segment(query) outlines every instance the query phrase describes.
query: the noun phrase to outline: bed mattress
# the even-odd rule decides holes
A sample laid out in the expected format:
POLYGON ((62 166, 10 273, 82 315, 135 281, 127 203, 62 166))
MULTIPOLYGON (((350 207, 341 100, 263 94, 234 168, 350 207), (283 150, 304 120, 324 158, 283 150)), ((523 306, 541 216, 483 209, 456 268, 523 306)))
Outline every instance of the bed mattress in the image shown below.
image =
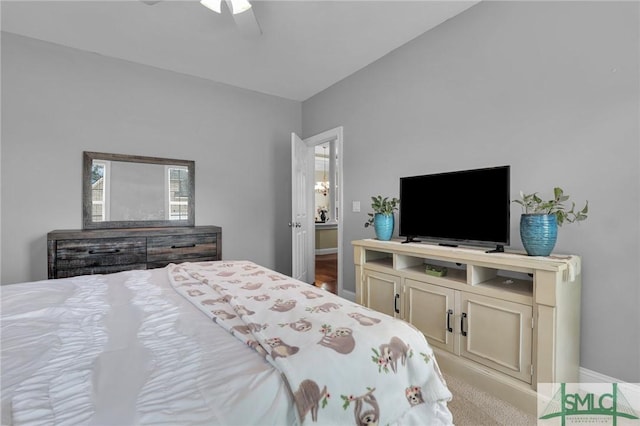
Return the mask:
MULTIPOLYGON (((1 322, 2 329, 1 368, 2 424, 91 425, 177 425, 293 425, 301 423, 290 391, 278 370, 267 359, 212 321, 170 285, 167 268, 6 285, 0 288, 2 301, 1 322)), ((452 418, 443 400, 410 411, 397 422, 403 424, 450 424, 452 418)))

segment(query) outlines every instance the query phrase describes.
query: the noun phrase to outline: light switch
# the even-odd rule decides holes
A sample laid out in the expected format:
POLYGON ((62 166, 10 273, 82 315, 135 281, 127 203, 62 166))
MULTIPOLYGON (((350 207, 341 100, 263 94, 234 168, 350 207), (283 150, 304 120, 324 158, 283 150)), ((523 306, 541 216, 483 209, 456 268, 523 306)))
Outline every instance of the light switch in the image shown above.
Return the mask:
POLYGON ((352 201, 352 212, 360 212, 360 201, 352 201))

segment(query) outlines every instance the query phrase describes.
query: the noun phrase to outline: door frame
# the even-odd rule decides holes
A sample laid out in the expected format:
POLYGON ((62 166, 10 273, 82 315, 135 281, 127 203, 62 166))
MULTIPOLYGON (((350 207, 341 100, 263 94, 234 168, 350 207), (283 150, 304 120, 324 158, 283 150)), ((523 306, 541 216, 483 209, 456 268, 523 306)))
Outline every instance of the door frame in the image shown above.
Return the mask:
MULTIPOLYGON (((343 219, 345 211, 343 207, 344 187, 344 175, 343 168, 344 160, 343 137, 343 127, 340 126, 309 137, 302 140, 310 151, 310 155, 314 154, 315 146, 334 141, 339 161, 338 160, 336 170, 338 177, 335 185, 338 189, 338 195, 336 198, 336 208, 339 213, 337 223, 338 230, 337 243, 338 248, 337 259, 337 294, 342 297, 343 289, 343 284, 342 280, 343 274, 343 219)), ((312 252, 306 254, 308 265, 312 265, 309 269, 313 272, 315 278, 315 223, 314 225, 314 232, 310 232, 312 241, 312 252)), ((308 212, 308 217, 314 218, 315 201, 307 203, 308 212)), ((312 184, 306 196, 313 199, 314 195, 312 184)))

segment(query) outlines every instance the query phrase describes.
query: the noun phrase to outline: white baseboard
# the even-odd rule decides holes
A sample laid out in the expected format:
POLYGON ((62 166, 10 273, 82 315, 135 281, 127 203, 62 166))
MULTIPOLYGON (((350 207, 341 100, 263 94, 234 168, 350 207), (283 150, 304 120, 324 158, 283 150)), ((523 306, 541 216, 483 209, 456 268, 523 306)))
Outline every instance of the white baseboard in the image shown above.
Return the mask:
POLYGON ((334 254, 338 252, 338 249, 336 248, 327 248, 323 249, 315 249, 315 255, 319 255, 334 254))
POLYGON ((613 377, 605 375, 595 371, 587 369, 583 367, 579 367, 579 379, 580 383, 618 383, 622 382, 622 381, 613 377))
POLYGON ((636 411, 640 410, 640 383, 627 383, 621 380, 581 367, 579 369, 579 379, 581 384, 585 384, 583 390, 591 391, 595 392, 600 383, 610 384, 611 383, 618 383, 619 389, 624 389, 624 394, 627 401, 636 411))
POLYGON ((353 302, 355 302, 355 296, 356 296, 355 292, 348 291, 343 289, 340 295, 340 297, 344 298, 353 302))

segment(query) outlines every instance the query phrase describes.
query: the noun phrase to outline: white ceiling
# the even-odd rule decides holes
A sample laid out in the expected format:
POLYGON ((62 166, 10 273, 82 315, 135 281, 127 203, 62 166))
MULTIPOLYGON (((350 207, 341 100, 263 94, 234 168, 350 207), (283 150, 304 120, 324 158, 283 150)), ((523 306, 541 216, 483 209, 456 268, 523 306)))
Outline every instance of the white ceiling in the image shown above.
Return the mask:
POLYGON ((63 1, 1 0, 1 30, 13 33, 151 66, 195 76, 259 92, 300 101, 307 99, 478 2, 457 0, 435 1, 390 1, 372 0, 341 1, 289 0, 282 1, 260 0, 253 1, 253 12, 262 30, 262 36, 247 37, 240 32, 226 6, 219 15, 202 6, 198 0, 164 0, 150 6, 139 0, 102 0, 63 1))

